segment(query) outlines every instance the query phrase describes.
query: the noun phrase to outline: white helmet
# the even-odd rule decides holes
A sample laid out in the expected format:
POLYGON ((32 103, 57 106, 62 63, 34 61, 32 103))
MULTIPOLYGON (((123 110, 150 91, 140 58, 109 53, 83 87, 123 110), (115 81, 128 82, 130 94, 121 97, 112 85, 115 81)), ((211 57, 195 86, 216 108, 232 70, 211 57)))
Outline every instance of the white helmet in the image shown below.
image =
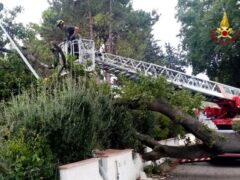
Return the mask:
POLYGON ((64 24, 64 21, 62 20, 58 20, 56 24, 57 28, 58 27, 64 24))

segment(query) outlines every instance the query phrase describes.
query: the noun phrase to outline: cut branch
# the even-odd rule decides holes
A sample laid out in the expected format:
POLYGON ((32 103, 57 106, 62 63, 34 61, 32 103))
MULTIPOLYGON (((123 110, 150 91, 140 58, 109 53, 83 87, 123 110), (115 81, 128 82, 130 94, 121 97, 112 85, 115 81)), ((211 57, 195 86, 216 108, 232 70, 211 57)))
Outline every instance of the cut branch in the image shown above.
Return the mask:
POLYGON ((144 153, 142 156, 144 160, 155 160, 159 159, 163 157, 182 158, 187 159, 191 159, 205 157, 210 157, 215 156, 218 154, 216 150, 215 152, 215 149, 210 148, 205 145, 201 144, 203 145, 184 146, 176 147, 178 146, 172 146, 160 145, 159 143, 159 145, 155 147, 153 151, 148 153, 144 153))
POLYGON ((178 146, 172 146, 162 145, 149 136, 147 135, 142 134, 138 132, 137 131, 136 135, 139 140, 145 145, 153 149, 153 151, 145 153, 142 156, 144 160, 155 160, 159 159, 163 157, 184 158, 189 159, 197 158, 206 157, 216 156, 219 152, 213 148, 209 148, 209 147, 203 144, 198 145, 186 146, 182 146, 176 147, 178 146))

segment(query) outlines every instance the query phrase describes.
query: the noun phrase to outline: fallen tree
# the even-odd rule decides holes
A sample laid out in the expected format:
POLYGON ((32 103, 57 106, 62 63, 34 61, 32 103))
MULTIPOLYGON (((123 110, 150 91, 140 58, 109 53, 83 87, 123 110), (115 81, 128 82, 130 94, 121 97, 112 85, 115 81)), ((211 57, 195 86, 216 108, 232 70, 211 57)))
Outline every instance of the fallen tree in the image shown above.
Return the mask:
MULTIPOLYGON (((144 153, 142 157, 146 160, 156 160, 162 157, 185 158, 190 158, 210 157, 218 155, 225 153, 240 153, 240 135, 238 132, 232 133, 220 133, 210 129, 205 125, 197 120, 197 119, 194 115, 182 110, 182 108, 171 103, 172 100, 162 96, 159 94, 154 94, 154 91, 151 91, 147 96, 151 94, 151 98, 147 98, 142 96, 147 87, 152 85, 145 82, 146 88, 139 88, 142 89, 138 92, 136 87, 132 86, 132 89, 136 89, 136 95, 130 94, 131 100, 129 100, 129 96, 125 100, 121 100, 117 104, 126 106, 130 109, 135 110, 142 110, 155 112, 160 113, 164 115, 170 119, 173 123, 181 125, 186 131, 193 134, 197 139, 201 140, 201 144, 192 145, 180 147, 171 146, 163 145, 159 144, 155 139, 147 135, 137 132, 136 133, 137 138, 145 145, 153 149, 152 152, 144 153)), ((181 100, 184 101, 184 96, 181 100)))

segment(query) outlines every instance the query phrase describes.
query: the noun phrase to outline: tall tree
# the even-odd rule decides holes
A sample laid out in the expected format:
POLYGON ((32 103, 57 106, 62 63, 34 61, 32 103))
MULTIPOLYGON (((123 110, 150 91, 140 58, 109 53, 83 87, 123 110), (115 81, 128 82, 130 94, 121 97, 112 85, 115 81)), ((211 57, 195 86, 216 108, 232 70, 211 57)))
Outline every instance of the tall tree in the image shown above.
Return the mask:
POLYGON ((175 48, 170 45, 170 43, 166 43, 168 44, 165 44, 165 50, 166 50, 164 58, 164 63, 166 66, 167 67, 178 71, 185 72, 184 66, 185 68, 187 64, 187 63, 185 59, 184 58, 184 54, 181 49, 179 45, 177 50, 176 48, 175 48))
POLYGON ((143 11, 134 11, 130 0, 85 0, 81 1, 61 0, 49 0, 50 6, 43 14, 43 23, 41 29, 41 33, 45 40, 49 41, 54 40, 61 41, 63 36, 59 30, 54 26, 57 19, 63 19, 68 24, 76 25, 80 27, 81 36, 85 38, 93 38, 95 41, 97 49, 103 44, 111 49, 109 52, 125 56, 142 60, 144 59, 146 54, 148 54, 148 61, 152 61, 151 58, 155 59, 159 55, 157 51, 151 50, 156 48, 157 45, 148 41, 153 41, 151 33, 152 27, 158 20, 158 14, 154 11, 151 13, 147 13, 143 11), (150 53, 154 56, 149 57, 150 53))
MULTIPOLYGON (((31 74, 31 73, 14 50, 11 49, 10 43, 3 31, 1 29, 0 34, 0 56, 1 54, 0 63, 0 100, 5 100, 9 99, 12 95, 16 95, 23 89, 30 86, 31 82, 35 82, 35 78, 31 74)), ((16 7, 11 10, 4 10, 1 14, 2 24, 5 28, 14 41, 23 41, 29 37, 28 30, 24 27, 22 23, 17 23, 15 19, 16 19, 17 15, 22 12, 22 7, 16 7)))
POLYGON ((183 48, 187 53, 187 59, 189 63, 193 66, 193 73, 197 74, 198 73, 206 71, 207 75, 212 79, 221 82, 240 87, 240 78, 239 80, 240 73, 239 69, 240 65, 239 52, 240 52, 239 39, 234 42, 229 43, 225 45, 222 45, 213 41, 211 37, 211 29, 214 34, 219 26, 222 19, 224 10, 227 12, 228 18, 231 26, 236 32, 239 28, 239 16, 240 14, 239 7, 237 4, 238 0, 231 0, 227 1, 221 0, 179 0, 177 8, 178 11, 177 16, 178 20, 182 23, 182 28, 180 32, 182 39, 182 44, 183 48))
MULTIPOLYGON (((5 28, 9 34, 15 41, 18 40, 23 40, 27 38, 28 38, 28 32, 21 22, 20 23, 16 22, 16 18, 18 15, 18 14, 22 12, 22 7, 18 6, 11 10, 3 10, 3 13, 0 14, 0 18, 1 18, 3 23, 2 24, 5 28)), ((0 32, 0 48, 4 48, 10 43, 6 36, 2 30, 0 32)))

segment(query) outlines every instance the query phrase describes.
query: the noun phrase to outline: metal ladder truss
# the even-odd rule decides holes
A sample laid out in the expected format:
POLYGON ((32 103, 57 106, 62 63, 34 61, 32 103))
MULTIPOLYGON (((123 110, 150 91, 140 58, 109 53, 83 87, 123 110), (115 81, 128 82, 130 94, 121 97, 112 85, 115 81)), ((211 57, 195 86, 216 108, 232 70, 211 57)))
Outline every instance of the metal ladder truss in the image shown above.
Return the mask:
POLYGON ((83 64, 86 60, 91 61, 92 65, 86 69, 89 70, 94 70, 95 66, 95 62, 98 67, 107 69, 112 71, 117 74, 135 77, 139 74, 156 77, 159 76, 164 76, 167 80, 169 82, 177 86, 184 87, 193 91, 201 93, 210 96, 223 99, 231 99, 235 96, 240 96, 240 89, 230 86, 216 82, 212 81, 205 80, 174 70, 155 64, 136 60, 107 53, 97 53, 94 48, 94 44, 93 40, 79 39, 74 41, 60 44, 64 52, 68 54, 74 55, 74 53, 79 53, 78 62, 83 64), (78 48, 77 50, 75 44, 78 44, 78 48), (69 52, 68 47, 71 47, 69 52), (95 53, 98 55, 95 57, 95 53), (78 52, 75 51, 78 50, 78 52))

